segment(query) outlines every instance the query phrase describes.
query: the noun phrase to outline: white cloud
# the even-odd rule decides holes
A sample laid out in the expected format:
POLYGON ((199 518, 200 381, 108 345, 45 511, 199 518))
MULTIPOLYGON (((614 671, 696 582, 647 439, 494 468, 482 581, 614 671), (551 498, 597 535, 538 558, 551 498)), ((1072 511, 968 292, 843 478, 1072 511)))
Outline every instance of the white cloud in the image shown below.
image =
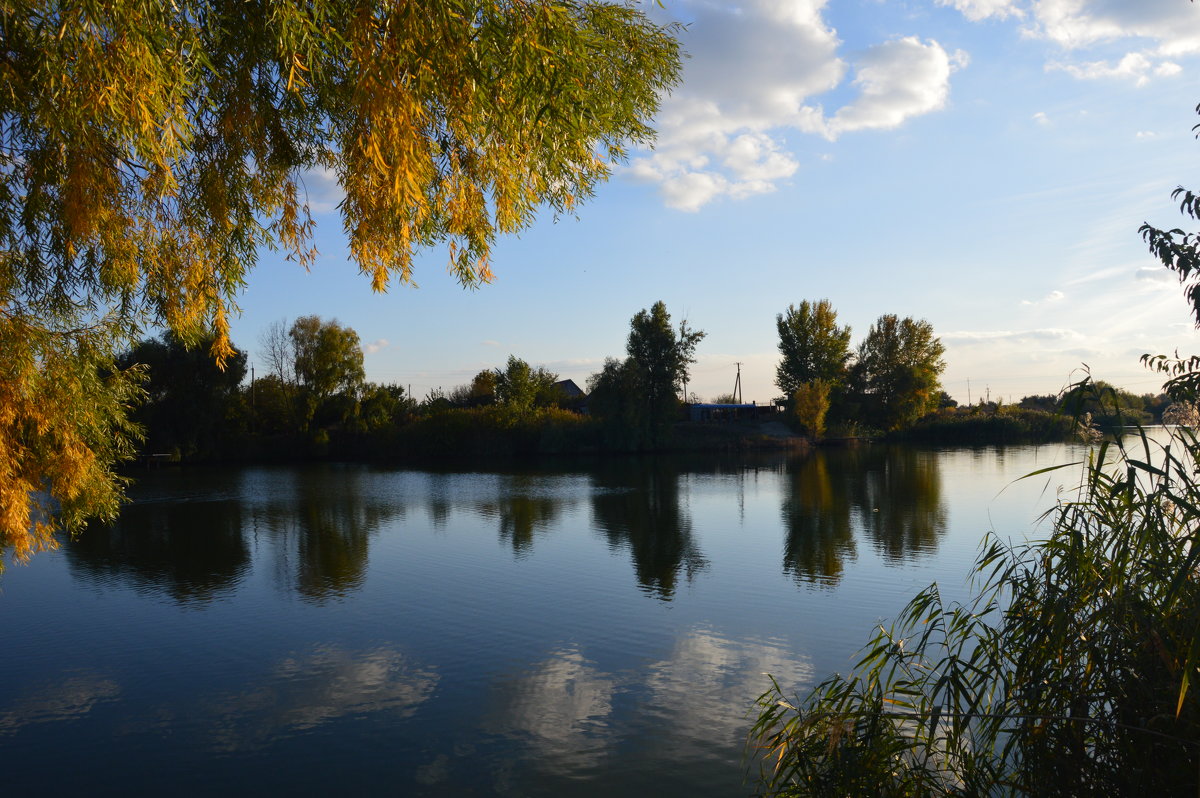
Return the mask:
POLYGON ((1068 49, 1074 49, 1127 39, 1144 39, 1156 43, 1147 53, 1167 57, 1200 52, 1200 16, 1192 4, 1179 0, 1035 0, 1031 3, 1035 23, 1026 30, 1031 35, 1047 38, 1068 49))
POLYGON ((390 342, 386 339, 380 338, 364 346, 363 349, 366 354, 374 354, 390 346, 390 342))
POLYGON ((501 346, 500 342, 493 340, 490 339, 479 342, 483 346, 495 348, 501 346))
POLYGON ((770 192, 798 171, 800 163, 786 148, 783 136, 790 131, 834 139, 848 131, 897 127, 910 117, 944 107, 951 70, 966 63, 965 53, 950 55, 935 41, 923 42, 916 37, 898 38, 869 47, 855 66, 853 83, 861 95, 830 117, 812 98, 843 85, 851 67, 837 54, 841 42, 822 16, 827 0, 750 0, 736 5, 695 0, 682 0, 672 8, 689 21, 682 39, 690 58, 685 63, 683 84, 666 100, 656 122, 660 134, 655 151, 633 160, 624 173, 635 179, 658 184, 667 206, 691 212, 720 197, 741 198, 770 192))
POLYGON ((1033 114, 1032 119, 1040 125, 1050 125, 1050 120, 1046 113, 1040 111, 1033 114))
POLYGON ((945 105, 949 88, 949 77, 952 70, 967 61, 966 55, 958 51, 952 58, 935 40, 924 44, 917 37, 905 37, 880 44, 870 49, 860 61, 853 84, 861 88, 861 96, 849 105, 839 110, 829 124, 831 138, 846 131, 876 128, 895 128, 911 117, 941 109, 945 105))
POLYGON ((1138 268, 1135 274, 1135 279, 1159 283, 1176 283, 1178 279, 1175 273, 1161 266, 1147 266, 1138 268))
POLYGON ((684 172, 674 175, 662 175, 661 191, 668 206, 684 211, 695 211, 729 189, 729 182, 719 175, 707 172, 684 172))
POLYGON ((1128 53, 1115 64, 1103 61, 1093 61, 1076 64, 1051 62, 1046 69, 1062 69, 1076 78, 1085 79, 1097 79, 1112 78, 1133 80, 1137 86, 1145 85, 1149 80, 1151 74, 1157 72, 1149 58, 1141 53, 1128 53))
POLYGON ((1024 306, 1033 306, 1054 303, 1061 301, 1066 296, 1062 291, 1054 290, 1049 293, 1041 299, 1036 301, 1028 300, 1022 300, 1021 304, 1024 306))
POLYGON ((1156 133, 1152 131, 1137 131, 1135 135, 1136 139, 1148 139, 1156 137, 1156 133))
POLYGON ((301 200, 307 204, 311 212, 315 214, 325 214, 334 212, 344 197, 344 193, 339 183, 335 172, 323 167, 316 167, 303 173, 301 177, 301 200))
POLYGON ((959 10, 964 16, 973 21, 977 21, 991 17, 1003 19, 1010 16, 1020 18, 1024 16, 1024 12, 1014 0, 937 0, 937 4, 941 6, 951 6, 959 10))
POLYGON ((1021 30, 1026 36, 1051 41, 1068 53, 1088 49, 1107 49, 1107 58, 1096 60, 1052 62, 1048 67, 1061 69, 1079 78, 1125 78, 1141 86, 1153 77, 1167 77, 1179 74, 1183 67, 1169 59, 1200 53, 1200 15, 1192 4, 1178 0, 937 0, 938 5, 955 7, 969 20, 1016 18, 1026 21, 1021 30))
POLYGON ((939 336, 944 342, 965 345, 1003 341, 1010 342, 1055 341, 1080 341, 1085 338, 1074 330, 1053 328, 1018 330, 972 331, 959 331, 943 334, 939 336))

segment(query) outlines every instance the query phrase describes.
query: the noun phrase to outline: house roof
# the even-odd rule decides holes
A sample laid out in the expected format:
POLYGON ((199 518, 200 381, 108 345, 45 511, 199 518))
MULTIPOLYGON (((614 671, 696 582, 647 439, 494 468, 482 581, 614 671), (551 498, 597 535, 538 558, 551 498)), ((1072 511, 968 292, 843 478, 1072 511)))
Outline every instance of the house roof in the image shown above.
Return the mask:
POLYGON ((586 395, 584 391, 571 379, 568 379, 555 382, 555 387, 559 388, 567 397, 572 398, 586 395))

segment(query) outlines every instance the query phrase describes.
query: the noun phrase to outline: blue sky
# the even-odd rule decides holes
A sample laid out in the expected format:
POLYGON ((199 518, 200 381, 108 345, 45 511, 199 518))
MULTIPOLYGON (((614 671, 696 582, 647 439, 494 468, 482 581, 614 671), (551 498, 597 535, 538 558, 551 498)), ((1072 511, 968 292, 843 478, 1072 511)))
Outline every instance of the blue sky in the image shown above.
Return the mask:
POLYGON ((1141 353, 1200 353, 1200 342, 1178 283, 1146 251, 1136 232, 1141 222, 1187 227, 1168 195, 1179 183, 1198 189, 1194 107, 1200 100, 1200 5, 1174 0, 667 0, 655 16, 687 23, 680 39, 689 54, 683 83, 664 103, 655 151, 637 151, 572 219, 544 214, 521 235, 500 240, 492 259, 497 281, 476 291, 464 291, 447 273, 445 251, 422 252, 414 273, 418 288, 398 285, 378 296, 349 260, 336 210, 337 187, 316 174, 306 180, 317 219, 320 257, 309 273, 266 252, 240 300, 233 338, 259 365, 258 338, 268 323, 310 314, 339 319, 361 335, 369 380, 408 384, 419 398, 438 385, 449 390, 514 354, 583 384, 608 356, 623 356, 629 318, 661 298, 672 314, 705 331, 689 388, 705 399, 732 389, 740 361, 745 399, 771 400, 777 352, 776 314, 803 300, 830 299, 858 343, 881 314, 926 318, 947 347, 943 386, 960 401, 1056 392, 1086 363, 1094 376, 1140 392, 1156 391, 1162 380, 1137 362, 1141 353))

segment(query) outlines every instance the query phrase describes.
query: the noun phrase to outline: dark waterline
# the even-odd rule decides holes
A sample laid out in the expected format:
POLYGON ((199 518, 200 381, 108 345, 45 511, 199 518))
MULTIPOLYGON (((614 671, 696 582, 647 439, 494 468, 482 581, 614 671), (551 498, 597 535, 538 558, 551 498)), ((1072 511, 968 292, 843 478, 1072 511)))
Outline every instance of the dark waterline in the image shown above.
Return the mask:
POLYGON ((950 597, 965 595, 964 579, 986 530, 1019 540, 1075 470, 1012 484, 1023 473, 1080 458, 1078 448, 1057 446, 948 451, 873 447, 788 456, 615 459, 576 467, 446 473, 339 466, 152 471, 142 475, 118 526, 96 530, 0 577, 0 618, 6 638, 0 662, 0 751, 7 794, 249 794, 270 791, 405 795, 745 795, 743 746, 753 700, 767 686, 766 672, 798 691, 836 669, 845 671, 874 624, 893 615, 916 590, 937 579, 950 597))

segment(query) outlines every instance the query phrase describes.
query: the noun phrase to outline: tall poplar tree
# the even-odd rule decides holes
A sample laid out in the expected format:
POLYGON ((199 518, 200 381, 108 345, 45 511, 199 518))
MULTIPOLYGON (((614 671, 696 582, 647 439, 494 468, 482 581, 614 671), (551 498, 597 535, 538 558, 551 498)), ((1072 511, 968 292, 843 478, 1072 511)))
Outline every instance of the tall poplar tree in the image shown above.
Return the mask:
POLYGON ((650 119, 680 71, 673 31, 656 25, 630 4, 597 0, 426 0, 415 4, 365 0, 283 0, 69 3, 64 0, 11 0, 0 4, 0 541, 14 543, 20 554, 53 543, 54 528, 78 529, 88 516, 113 517, 121 495, 112 464, 131 450, 125 412, 138 393, 136 374, 111 369, 114 358, 150 325, 164 327, 189 345, 212 333, 211 354, 221 363, 232 355, 228 332, 235 299, 262 247, 280 248, 301 265, 313 260, 313 227, 303 177, 313 170, 335 175, 345 197, 339 206, 352 257, 377 291, 411 280, 415 249, 447 243, 452 274, 467 287, 492 280, 489 258, 495 235, 527 227, 539 206, 566 213, 592 193, 630 146, 651 139, 650 119))
POLYGON ((851 334, 850 326, 838 327, 837 315, 828 299, 823 299, 813 303, 802 301, 799 307, 790 305, 785 313, 777 315, 777 328, 779 336, 779 349, 782 359, 776 370, 776 385, 790 398, 803 384, 822 379, 831 389, 843 385, 851 354, 849 345, 851 334))
POLYGON ((649 441, 653 446, 660 443, 671 420, 678 402, 678 393, 687 379, 689 366, 695 362, 694 352, 698 344, 705 336, 705 332, 691 329, 684 320, 677 333, 672 325, 665 304, 659 300, 648 310, 639 311, 631 320, 631 327, 627 343, 628 365, 635 379, 639 396, 644 406, 644 417, 649 433, 649 441))

